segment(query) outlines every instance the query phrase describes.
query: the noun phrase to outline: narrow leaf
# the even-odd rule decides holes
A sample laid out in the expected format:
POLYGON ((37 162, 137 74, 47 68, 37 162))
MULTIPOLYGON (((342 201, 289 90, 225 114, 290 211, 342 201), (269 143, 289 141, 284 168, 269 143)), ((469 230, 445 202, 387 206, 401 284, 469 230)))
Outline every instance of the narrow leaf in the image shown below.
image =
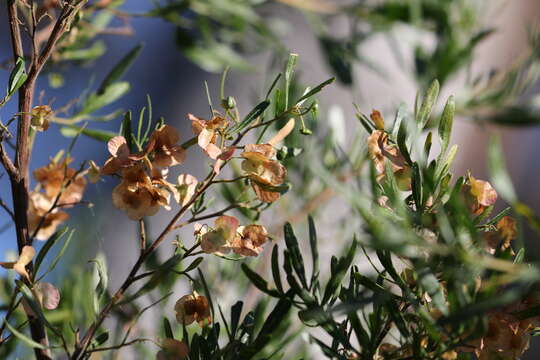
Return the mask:
POLYGON ((144 45, 141 43, 137 45, 120 60, 109 73, 105 78, 98 89, 97 94, 103 94, 107 88, 122 77, 132 64, 142 49, 144 45))
POLYGON ((439 93, 439 83, 436 79, 435 81, 433 81, 424 97, 422 104, 419 111, 417 115, 417 122, 420 129, 421 130, 425 128, 428 122, 439 93))
POLYGON ((323 88, 335 81, 335 77, 329 79, 318 85, 302 96, 296 101, 296 103, 300 103, 304 100, 309 98, 320 92, 323 88))
POLYGON ((450 96, 446 104, 442 115, 439 124, 438 132, 441 140, 441 155, 445 153, 449 145, 453 123, 454 116, 455 110, 455 101, 453 96, 450 96))

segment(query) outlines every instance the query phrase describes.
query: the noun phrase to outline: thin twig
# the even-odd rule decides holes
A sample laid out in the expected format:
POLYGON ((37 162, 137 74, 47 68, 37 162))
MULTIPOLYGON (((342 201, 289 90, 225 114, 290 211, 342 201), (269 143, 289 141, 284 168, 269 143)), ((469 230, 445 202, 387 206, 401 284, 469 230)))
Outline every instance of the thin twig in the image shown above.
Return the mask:
POLYGON ((133 277, 133 282, 135 282, 142 279, 152 275, 157 271, 149 271, 144 273, 143 273, 139 275, 133 277))
POLYGON ((32 61, 31 59, 32 65, 36 60, 37 62, 38 54, 38 46, 36 42, 36 34, 37 24, 38 22, 36 18, 35 8, 35 4, 34 0, 32 0, 30 4, 30 8, 32 25, 31 31, 32 55, 32 61))
POLYGON ((24 56, 23 51, 21 35, 19 25, 18 13, 17 4, 17 0, 8 0, 8 12, 10 27, 11 43, 12 43, 14 63, 16 63, 17 59, 24 56))
POLYGON ((213 183, 231 183, 247 178, 247 176, 241 176, 231 179, 214 180, 213 183))
POLYGON ((19 173, 17 169, 14 165, 12 161, 6 151, 2 143, 2 139, 0 139, 0 161, 4 167, 10 177, 15 179, 19 177, 19 173))
POLYGON ((87 350, 87 353, 99 352, 104 351, 115 350, 135 344, 141 342, 151 342, 155 343, 156 342, 152 339, 144 338, 138 338, 128 342, 113 346, 108 347, 104 347, 87 350))
POLYGON ((0 198, 0 207, 2 207, 9 215, 12 219, 14 221, 15 221, 15 217, 12 211, 4 201, 0 198))
POLYGON ((143 219, 141 219, 139 220, 140 238, 140 250, 142 254, 145 251, 146 247, 146 237, 145 224, 143 219))
MULTIPOLYGON (((187 221, 177 225, 172 229, 178 229, 183 227, 194 222, 200 221, 219 216, 223 215, 226 211, 237 208, 247 207, 245 203, 239 203, 237 204, 232 204, 221 210, 213 213, 198 217, 192 217, 188 220, 187 221)), ((212 182, 216 184, 216 181, 212 182)))
POLYGON ((146 311, 155 306, 161 302, 165 300, 173 294, 173 292, 172 292, 167 293, 167 294, 156 301, 155 301, 141 310, 137 315, 128 328, 122 340, 121 344, 126 344, 128 338, 131 333, 131 332, 140 318, 146 311))
POLYGON ((10 317, 14 311, 18 306, 21 300, 17 301, 16 300, 17 296, 19 292, 17 287, 13 292, 10 301, 5 317, 4 317, 2 325, 0 329, 0 345, 4 343, 7 339, 2 339, 3 333, 6 327, 8 321, 10 317))

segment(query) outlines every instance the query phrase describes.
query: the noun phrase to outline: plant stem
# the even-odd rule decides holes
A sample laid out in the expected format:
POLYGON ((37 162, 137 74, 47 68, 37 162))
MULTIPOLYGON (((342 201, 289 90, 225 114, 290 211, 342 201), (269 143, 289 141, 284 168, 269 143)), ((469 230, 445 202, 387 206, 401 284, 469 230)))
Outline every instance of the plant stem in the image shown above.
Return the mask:
MULTIPOLYGON (((20 254, 24 246, 32 244, 32 240, 28 233, 28 219, 27 215, 29 198, 29 189, 30 127, 31 115, 36 81, 41 71, 51 55, 57 42, 69 27, 76 14, 88 0, 73 0, 65 4, 57 20, 49 38, 42 51, 38 54, 37 48, 32 52, 31 61, 26 81, 19 90, 19 118, 17 129, 15 156, 13 163, 2 148, 0 152, 2 162, 10 178, 12 193, 14 218, 16 227, 17 244, 20 254)), ((8 13, 14 60, 24 57, 16 0, 8 0, 8 13)), ((47 334, 45 327, 36 316, 27 312, 32 339, 47 347, 49 346, 47 334)), ((49 349, 35 349, 36 359, 51 359, 51 353, 49 349)), ((32 270, 31 262, 27 267, 32 270)), ((34 11, 33 5, 30 11, 34 11)))
POLYGON ((84 358, 88 348, 96 332, 114 306, 121 300, 129 287, 137 278, 137 273, 144 263, 147 258, 163 241, 170 232, 175 229, 176 224, 178 221, 198 198, 204 193, 211 184, 216 174, 212 172, 200 188, 187 204, 182 207, 152 244, 142 252, 122 285, 115 293, 109 302, 101 311, 94 322, 90 327, 79 343, 76 348, 71 358, 73 360, 80 360, 84 358))

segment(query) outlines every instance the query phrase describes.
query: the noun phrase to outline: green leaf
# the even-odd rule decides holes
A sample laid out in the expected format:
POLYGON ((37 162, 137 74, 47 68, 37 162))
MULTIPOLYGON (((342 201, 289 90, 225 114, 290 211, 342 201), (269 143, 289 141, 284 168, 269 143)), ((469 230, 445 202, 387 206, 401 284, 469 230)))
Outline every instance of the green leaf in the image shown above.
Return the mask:
POLYGON ((423 199, 422 178, 421 173, 418 165, 415 161, 412 165, 412 173, 411 182, 412 192, 413 198, 415 202, 417 211, 423 211, 423 199))
POLYGON ((412 164, 413 163, 408 150, 406 142, 407 138, 407 122, 405 121, 401 121, 398 132, 397 137, 397 141, 398 147, 408 164, 412 164))
POLYGON ((514 258, 513 263, 515 264, 519 264, 523 263, 525 256, 525 249, 523 248, 521 248, 517 253, 514 258))
POLYGON ((319 272, 319 256, 317 244, 317 235, 313 217, 310 215, 308 218, 309 233, 310 245, 312 257, 312 274, 310 288, 313 288, 314 284, 318 280, 319 272))
POLYGON ((65 227, 54 233, 49 239, 48 239, 40 250, 36 258, 34 265, 34 273, 37 274, 40 267, 44 259, 49 251, 56 243, 60 239, 67 233, 68 229, 69 228, 65 227))
POLYGON ((57 264, 64 254, 68 247, 74 234, 75 230, 71 230, 69 234, 65 240, 64 239, 64 243, 62 247, 56 256, 47 270, 40 278, 42 278, 49 273, 55 268, 57 264))
POLYGON ((232 128, 229 130, 233 133, 235 133, 243 130, 264 113, 264 111, 268 108, 270 104, 270 100, 265 100, 260 103, 246 115, 246 116, 242 121, 232 128))
POLYGON ((505 216, 506 216, 512 211, 512 207, 507 207, 504 209, 498 214, 489 220, 485 225, 494 225, 505 216))
POLYGON ((336 80, 335 79, 334 77, 329 79, 318 85, 309 91, 299 98, 296 102, 297 104, 311 97, 320 92, 323 88, 332 83, 336 80))
POLYGON ((355 237, 351 246, 345 257, 341 257, 335 266, 336 267, 332 267, 331 276, 325 288, 322 304, 326 304, 332 297, 337 297, 336 293, 340 287, 343 278, 347 272, 353 261, 356 253, 357 247, 357 241, 356 237, 355 237))
POLYGON ((441 156, 445 153, 449 145, 453 123, 454 116, 455 110, 455 101, 453 96, 450 96, 446 104, 442 114, 441 119, 439 123, 438 131, 441 141, 441 156))
POLYGON ((109 331, 108 333, 107 331, 102 333, 97 336, 96 337, 94 341, 97 347, 103 344, 107 341, 108 341, 109 337, 109 331))
POLYGON ((213 42, 204 46, 193 45, 183 49, 183 55, 205 70, 211 72, 218 72, 222 71, 227 67, 229 67, 247 71, 253 69, 253 66, 246 61, 243 56, 234 51, 232 48, 222 43, 213 42))
POLYGON ((106 88, 100 94, 94 93, 88 96, 82 108, 76 116, 86 115, 94 112, 114 102, 126 94, 130 89, 130 84, 127 82, 116 82, 111 84, 106 88))
POLYGON ((407 105, 403 103, 401 103, 396 114, 392 127, 392 129, 391 133, 393 138, 396 139, 401 128, 401 124, 403 121, 406 115, 407 109, 407 105))
POLYGON ((327 345, 322 341, 312 336, 310 336, 310 341, 312 341, 316 343, 321 349, 321 350, 325 356, 331 359, 344 359, 343 355, 339 352, 331 347, 327 345))
POLYGON ((243 306, 243 302, 241 301, 237 301, 231 308, 231 333, 233 338, 235 337, 239 322, 242 311, 243 306))
POLYGON ((410 332, 407 320, 404 317, 403 312, 399 308, 395 301, 391 299, 386 302, 386 306, 388 309, 388 313, 390 317, 394 322, 400 333, 406 338, 410 337, 410 332))
POLYGON ((291 224, 287 222, 284 227, 284 234, 286 245, 291 257, 291 264, 299 278, 305 288, 308 288, 307 279, 306 279, 304 262, 301 253, 298 242, 291 224))
POLYGON ((491 178, 491 182, 498 193, 504 200, 512 204, 517 202, 517 196, 510 178, 506 170, 505 161, 502 152, 499 138, 493 137, 490 141, 488 149, 488 166, 491 178))
POLYGON ((170 323, 166 316, 165 318, 164 316, 163 321, 164 331, 166 338, 174 339, 174 334, 170 323))
POLYGON ((16 61, 15 66, 13 70, 10 75, 8 83, 8 88, 7 95, 8 97, 12 95, 23 85, 27 78, 27 75, 25 69, 25 63, 23 58, 19 57, 16 61))
POLYGON ((280 293, 284 293, 283 289, 280 272, 278 254, 278 245, 276 244, 273 248, 271 258, 271 265, 273 277, 276 288, 280 293))
POLYGON ((433 273, 432 273, 427 269, 423 269, 419 274, 419 282, 423 289, 429 294, 432 299, 432 301, 436 308, 441 311, 441 313, 445 315, 448 314, 448 306, 446 302, 443 289, 441 285, 433 273))
POLYGON ((22 333, 18 331, 6 321, 5 323, 7 327, 14 336, 23 342, 27 345, 32 348, 42 349, 43 350, 48 349, 51 347, 47 347, 33 340, 29 337, 22 333))
POLYGON ((141 43, 137 45, 120 60, 109 73, 105 78, 98 89, 97 94, 103 94, 107 88, 122 77, 132 64, 139 54, 142 49, 144 45, 141 43))
POLYGON ((285 74, 285 87, 284 91, 285 99, 285 108, 287 109, 289 105, 290 88, 292 77, 294 72, 294 68, 296 64, 299 55, 291 53, 289 56, 286 67, 285 74))
POLYGON ((252 270, 244 263, 242 262, 241 267, 244 273, 255 287, 261 291, 271 296, 276 297, 281 297, 281 295, 278 291, 270 289, 268 287, 267 281, 265 280, 259 275, 252 270))
POLYGON ((108 279, 107 266, 105 261, 105 257, 101 252, 96 258, 89 261, 90 263, 94 263, 97 274, 99 280, 96 286, 95 291, 93 294, 94 298, 94 310, 96 314, 99 312, 99 304, 101 299, 107 290, 108 284, 108 279))
POLYGON ((99 141, 107 142, 114 137, 118 135, 109 131, 94 129, 82 128, 75 125, 68 125, 60 128, 60 133, 64 136, 69 138, 74 137, 81 133, 84 135, 99 141))
POLYGON ((90 46, 86 48, 68 50, 61 52, 62 60, 80 61, 84 61, 91 60, 101 57, 106 51, 106 47, 104 41, 98 40, 90 46))
POLYGON ((203 257, 198 257, 183 270, 182 273, 186 273, 193 270, 197 268, 204 259, 203 257))
POLYGON ((25 284, 20 281, 16 281, 24 297, 26 302, 32 311, 42 324, 48 328, 53 329, 52 325, 50 323, 46 318, 42 310, 41 306, 38 302, 32 290, 25 284))
POLYGON ((432 145, 432 139, 433 133, 430 131, 426 137, 424 145, 424 151, 426 162, 429 157, 430 152, 432 145))
POLYGON ((127 111, 124 115, 124 116, 121 127, 121 132, 122 136, 126 139, 126 144, 128 148, 131 152, 135 151, 133 144, 131 125, 132 121, 132 115, 131 111, 127 111))
POLYGON ((431 113, 436 102, 439 92, 439 83, 436 79, 430 86, 424 98, 421 106, 417 115, 417 122, 420 130, 424 129, 429 121, 431 113))
POLYGON ((271 85, 268 90, 266 95, 265 98, 267 100, 269 99, 272 92, 276 86, 278 82, 282 75, 282 73, 279 73, 274 79, 271 85))
POLYGON ((275 332, 288 315, 292 305, 288 298, 281 298, 265 321, 254 342, 242 351, 237 358, 247 360, 252 359, 254 355, 261 351, 271 340, 275 332))
POLYGON ((402 278, 399 275, 393 263, 392 258, 391 252, 382 250, 377 250, 376 252, 377 258, 378 256, 379 261, 386 271, 398 285, 402 286, 406 286, 403 282, 402 278))

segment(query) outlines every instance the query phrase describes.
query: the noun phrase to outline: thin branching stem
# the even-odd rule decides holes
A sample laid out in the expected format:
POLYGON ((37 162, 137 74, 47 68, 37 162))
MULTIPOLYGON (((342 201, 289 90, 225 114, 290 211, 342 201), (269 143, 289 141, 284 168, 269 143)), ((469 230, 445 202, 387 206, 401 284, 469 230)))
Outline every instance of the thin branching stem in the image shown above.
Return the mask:
POLYGON ((2 207, 7 213, 11 218, 14 222, 15 221, 15 217, 13 212, 5 202, 0 198, 0 207, 2 207))

